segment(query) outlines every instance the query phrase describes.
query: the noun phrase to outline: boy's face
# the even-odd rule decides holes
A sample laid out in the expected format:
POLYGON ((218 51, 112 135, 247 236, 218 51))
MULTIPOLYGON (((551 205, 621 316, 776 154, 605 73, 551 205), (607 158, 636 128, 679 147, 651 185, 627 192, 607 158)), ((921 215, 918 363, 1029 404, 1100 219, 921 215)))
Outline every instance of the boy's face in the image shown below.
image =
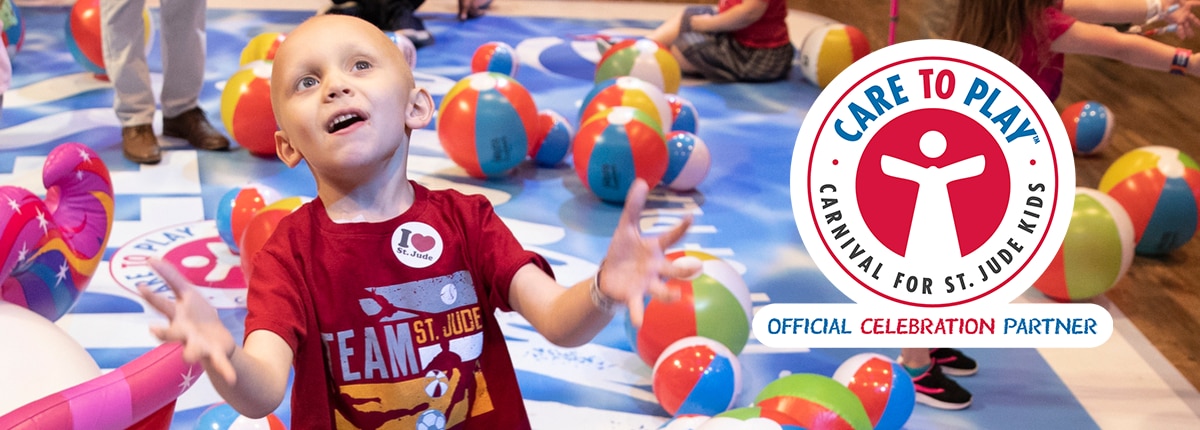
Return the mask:
POLYGON ((304 159, 317 175, 371 174, 371 164, 387 163, 396 152, 407 150, 408 129, 425 127, 432 116, 432 100, 425 90, 414 88, 411 71, 395 45, 381 32, 366 22, 356 18, 326 15, 310 19, 288 34, 275 59, 271 82, 272 102, 281 130, 276 133, 277 153, 286 164, 293 167, 304 159))

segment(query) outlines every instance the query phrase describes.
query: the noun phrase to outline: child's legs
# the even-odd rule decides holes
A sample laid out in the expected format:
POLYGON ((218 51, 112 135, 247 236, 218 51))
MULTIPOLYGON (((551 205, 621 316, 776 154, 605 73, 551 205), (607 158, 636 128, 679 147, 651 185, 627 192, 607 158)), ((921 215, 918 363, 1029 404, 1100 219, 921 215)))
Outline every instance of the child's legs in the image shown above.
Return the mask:
POLYGON ((700 73, 699 69, 688 60, 686 56, 682 53, 678 47, 672 46, 671 45, 670 50, 680 67, 682 73, 689 74, 698 74, 700 73))
POLYGON ((901 351, 900 361, 903 366, 910 368, 921 368, 931 365, 930 352, 929 348, 903 348, 901 351))
MULTIPOLYGON (((686 12, 686 9, 666 21, 645 37, 658 42, 666 46, 671 46, 679 35, 679 31, 682 18, 686 12)), ((679 59, 679 54, 675 56, 679 59)), ((678 51, 673 49, 673 52, 678 51)))

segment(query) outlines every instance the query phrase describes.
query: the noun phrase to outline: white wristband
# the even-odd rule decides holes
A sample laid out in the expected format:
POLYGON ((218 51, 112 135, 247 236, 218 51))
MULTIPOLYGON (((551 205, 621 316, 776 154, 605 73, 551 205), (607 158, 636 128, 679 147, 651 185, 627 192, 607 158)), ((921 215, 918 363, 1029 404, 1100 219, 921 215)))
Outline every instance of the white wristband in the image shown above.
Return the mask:
POLYGON ((612 315, 620 304, 607 296, 600 290, 600 270, 603 266, 603 260, 598 267, 597 272, 590 286, 590 296, 593 303, 598 309, 607 314, 612 315))

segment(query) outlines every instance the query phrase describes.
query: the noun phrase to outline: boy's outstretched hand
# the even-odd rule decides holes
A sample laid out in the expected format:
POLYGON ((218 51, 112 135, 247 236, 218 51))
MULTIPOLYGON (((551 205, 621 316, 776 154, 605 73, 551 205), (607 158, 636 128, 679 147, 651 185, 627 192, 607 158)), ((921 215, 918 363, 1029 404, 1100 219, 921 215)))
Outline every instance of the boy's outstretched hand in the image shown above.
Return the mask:
POLYGON ((208 371, 220 375, 229 386, 236 382, 236 374, 230 360, 236 346, 231 334, 221 321, 216 311, 178 271, 171 265, 155 258, 150 265, 164 280, 177 298, 173 301, 155 294, 147 286, 140 286, 139 291, 143 298, 171 321, 167 327, 156 326, 151 328, 152 333, 162 341, 179 341, 185 346, 183 356, 188 363, 199 361, 208 371))
POLYGON ((669 289, 665 282, 668 278, 686 278, 694 275, 701 269, 696 265, 673 264, 665 259, 665 251, 679 240, 686 232, 692 221, 690 215, 678 225, 656 237, 642 237, 639 227, 639 218, 644 207, 649 188, 644 180, 638 179, 632 184, 625 201, 625 205, 605 258, 599 269, 600 292, 610 299, 627 305, 630 318, 635 326, 641 327, 644 310, 644 298, 647 293, 660 300, 676 300, 680 291, 669 289))

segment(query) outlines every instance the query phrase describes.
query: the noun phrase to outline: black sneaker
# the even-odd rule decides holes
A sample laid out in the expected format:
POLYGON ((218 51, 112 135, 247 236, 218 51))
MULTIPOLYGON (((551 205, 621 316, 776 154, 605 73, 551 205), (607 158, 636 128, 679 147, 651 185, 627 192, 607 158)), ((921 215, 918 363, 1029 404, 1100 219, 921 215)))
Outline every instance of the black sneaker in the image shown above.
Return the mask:
POLYGON ((922 375, 913 378, 916 395, 916 402, 939 409, 956 410, 967 408, 972 403, 972 395, 951 379, 945 376, 939 366, 934 365, 922 375))
POLYGON ((388 18, 384 30, 387 31, 394 31, 403 35, 409 39, 415 47, 420 48, 434 43, 434 39, 432 35, 426 28, 422 20, 415 15, 415 10, 406 2, 391 2, 386 5, 388 18))
POLYGON ((367 21, 378 27, 381 22, 382 16, 374 0, 366 0, 361 3, 357 1, 345 1, 335 2, 330 8, 323 12, 325 14, 353 16, 367 21))
POLYGON ((953 376, 969 376, 978 373, 978 366, 975 360, 967 356, 957 349, 949 348, 934 348, 930 350, 931 361, 936 365, 941 367, 944 373, 953 376))

